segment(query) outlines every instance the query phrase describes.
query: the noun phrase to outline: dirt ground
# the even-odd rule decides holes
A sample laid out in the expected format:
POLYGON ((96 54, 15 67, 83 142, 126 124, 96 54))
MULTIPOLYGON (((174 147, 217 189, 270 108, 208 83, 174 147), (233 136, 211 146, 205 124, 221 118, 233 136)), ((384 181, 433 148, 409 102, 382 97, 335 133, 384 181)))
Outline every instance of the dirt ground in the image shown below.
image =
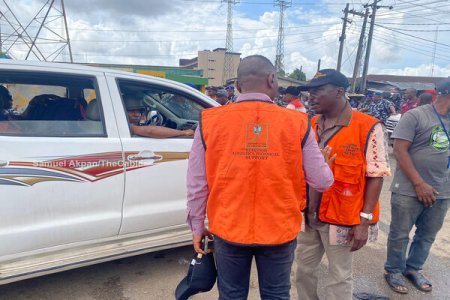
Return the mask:
MULTIPOLYGON (((64 272, 0 286, 0 300, 26 299, 59 300, 71 299, 100 300, 158 299, 174 299, 174 290, 179 281, 185 276, 193 251, 190 246, 128 258, 64 272)), ((383 278, 383 266, 386 255, 386 243, 390 220, 390 194, 388 190, 392 178, 387 178, 384 185, 381 200, 382 213, 379 225, 380 229, 379 240, 375 243, 369 244, 356 253, 354 263, 354 291, 371 293, 386 296, 393 300, 450 299, 450 214, 448 214, 443 228, 438 235, 424 270, 433 282, 433 292, 428 294, 419 292, 409 285, 410 291, 409 295, 400 295, 393 292, 388 288, 383 278)), ((257 277, 254 269, 252 275, 249 299, 259 299, 257 277)), ((191 297, 195 300, 201 300, 218 299, 216 286, 212 291, 191 297)), ((326 279, 326 269, 327 263, 324 259, 320 271, 321 285, 326 279)), ((292 299, 296 299, 296 291, 294 283, 291 292, 292 299)), ((294 282, 296 265, 292 269, 292 277, 294 282)), ((394 160, 391 167, 395 166, 394 160)))

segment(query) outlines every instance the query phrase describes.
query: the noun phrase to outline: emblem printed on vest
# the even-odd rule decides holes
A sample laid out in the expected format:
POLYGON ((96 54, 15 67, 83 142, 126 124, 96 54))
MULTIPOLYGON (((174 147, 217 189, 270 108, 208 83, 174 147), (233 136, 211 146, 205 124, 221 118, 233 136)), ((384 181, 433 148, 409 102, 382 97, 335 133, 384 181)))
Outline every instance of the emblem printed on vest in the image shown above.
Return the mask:
POLYGON ((268 147, 269 124, 249 123, 247 124, 246 141, 246 148, 249 149, 267 149, 268 147))

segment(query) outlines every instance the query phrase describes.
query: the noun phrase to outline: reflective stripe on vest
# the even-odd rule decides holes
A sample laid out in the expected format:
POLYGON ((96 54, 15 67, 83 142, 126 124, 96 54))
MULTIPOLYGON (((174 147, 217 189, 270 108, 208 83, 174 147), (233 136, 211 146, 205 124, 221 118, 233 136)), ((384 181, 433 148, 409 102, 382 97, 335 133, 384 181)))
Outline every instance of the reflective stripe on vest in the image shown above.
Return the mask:
MULTIPOLYGON (((369 134, 373 128, 379 121, 375 118, 359 112, 352 111, 352 117, 348 126, 344 126, 325 144, 333 148, 332 154, 336 153, 337 156, 332 167, 334 178, 334 183, 328 190, 323 193, 319 208, 319 220, 325 223, 348 226, 356 225, 360 223, 360 213, 363 209, 366 183, 366 160, 365 155, 369 134)), ((379 218, 379 200, 373 213, 374 217, 371 223, 376 223, 379 218)), ((318 115, 312 119, 312 128, 317 133, 317 123, 318 115)))
POLYGON ((295 239, 301 227, 301 212, 306 206, 306 187, 303 170, 301 143, 308 129, 307 116, 299 112, 282 108, 270 103, 258 101, 240 102, 233 105, 207 109, 202 112, 201 126, 202 136, 205 147, 205 163, 209 192, 207 210, 210 231, 228 241, 243 244, 281 244, 295 239))

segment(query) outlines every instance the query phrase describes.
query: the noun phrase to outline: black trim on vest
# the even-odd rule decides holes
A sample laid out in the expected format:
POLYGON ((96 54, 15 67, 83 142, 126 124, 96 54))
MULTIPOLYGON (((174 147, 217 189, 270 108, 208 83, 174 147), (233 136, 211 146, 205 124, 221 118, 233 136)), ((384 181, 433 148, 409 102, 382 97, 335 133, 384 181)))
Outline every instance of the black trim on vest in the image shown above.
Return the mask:
POLYGON ((307 126, 307 130, 304 137, 303 138, 301 144, 302 150, 304 146, 304 145, 306 142, 311 130, 311 121, 309 117, 308 119, 307 126))
POLYGON ((202 123, 203 113, 200 117, 199 123, 199 127, 201 140, 205 150, 205 152, 207 148, 206 145, 203 134, 202 127, 203 129, 202 123))

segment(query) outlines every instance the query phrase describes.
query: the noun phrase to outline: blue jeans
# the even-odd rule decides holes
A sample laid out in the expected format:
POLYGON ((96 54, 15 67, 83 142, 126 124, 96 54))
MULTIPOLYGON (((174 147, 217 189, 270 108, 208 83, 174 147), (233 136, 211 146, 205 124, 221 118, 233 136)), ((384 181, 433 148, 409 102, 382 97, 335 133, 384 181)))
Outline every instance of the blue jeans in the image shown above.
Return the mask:
POLYGON ((439 199, 434 203, 432 207, 427 208, 415 197, 413 197, 392 193, 391 202, 391 221, 387 247, 387 259, 385 263, 385 270, 392 273, 397 273, 421 270, 429 254, 432 245, 438 232, 442 226, 450 204, 450 199, 439 199), (408 257, 406 257, 406 252, 409 241, 409 234, 414 224, 417 227, 409 250, 408 257))
POLYGON ((296 239, 287 243, 278 245, 268 246, 239 245, 230 243, 216 236, 214 237, 214 251, 218 274, 218 287, 220 300, 234 300, 247 299, 249 290, 249 285, 251 266, 254 256, 257 268, 260 294, 261 299, 269 299, 273 300, 278 299, 290 299, 290 292, 291 284, 290 275, 297 243, 296 239))

